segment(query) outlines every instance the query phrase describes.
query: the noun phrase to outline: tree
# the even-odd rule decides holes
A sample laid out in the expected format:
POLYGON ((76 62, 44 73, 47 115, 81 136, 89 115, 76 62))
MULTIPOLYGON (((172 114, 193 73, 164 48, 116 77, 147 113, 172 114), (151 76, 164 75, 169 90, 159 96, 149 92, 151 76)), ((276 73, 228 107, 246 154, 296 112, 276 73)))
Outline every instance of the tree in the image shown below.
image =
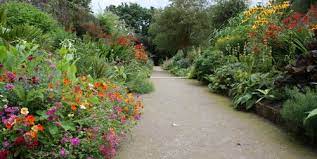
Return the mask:
POLYGON ((121 5, 117 6, 112 5, 106 8, 106 11, 110 11, 119 16, 121 21, 122 19, 126 24, 129 27, 133 28, 135 31, 135 33, 140 34, 143 36, 147 36, 149 27, 152 20, 152 16, 153 8, 150 9, 144 8, 139 5, 135 3, 122 3, 121 5))
POLYGON ((228 20, 236 16, 241 12, 247 8, 247 3, 246 5, 245 0, 217 0, 215 5, 212 6, 208 9, 210 10, 209 14, 210 18, 210 22, 213 27, 214 28, 219 29, 223 27, 227 24, 228 20))
POLYGON ((191 46, 197 46, 203 43, 207 40, 211 30, 208 22, 207 9, 206 11, 207 2, 204 0, 172 0, 171 5, 167 7, 163 10, 157 11, 154 17, 153 22, 151 26, 149 31, 158 50, 165 53, 167 56, 171 56, 175 54, 177 50, 187 48, 191 46))
POLYGON ((90 10, 90 6, 89 6, 91 2, 91 0, 66 0, 68 1, 75 4, 85 8, 89 10, 90 10))

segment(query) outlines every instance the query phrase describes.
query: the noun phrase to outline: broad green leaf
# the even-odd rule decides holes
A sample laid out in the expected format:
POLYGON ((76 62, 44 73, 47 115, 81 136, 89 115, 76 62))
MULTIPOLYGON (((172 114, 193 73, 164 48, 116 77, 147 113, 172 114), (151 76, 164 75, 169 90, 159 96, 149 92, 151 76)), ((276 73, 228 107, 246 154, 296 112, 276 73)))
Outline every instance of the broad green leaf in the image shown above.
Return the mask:
POLYGON ((76 127, 74 123, 70 121, 65 121, 61 122, 61 125, 64 130, 65 128, 65 131, 71 130, 72 131, 76 131, 76 127))
POLYGON ((49 124, 47 128, 50 134, 53 136, 57 135, 59 132, 58 127, 57 126, 53 124, 49 124))
POLYGON ((308 116, 306 117, 304 121, 304 125, 307 125, 310 120, 312 120, 312 119, 317 117, 317 109, 314 109, 314 110, 310 112, 308 116))

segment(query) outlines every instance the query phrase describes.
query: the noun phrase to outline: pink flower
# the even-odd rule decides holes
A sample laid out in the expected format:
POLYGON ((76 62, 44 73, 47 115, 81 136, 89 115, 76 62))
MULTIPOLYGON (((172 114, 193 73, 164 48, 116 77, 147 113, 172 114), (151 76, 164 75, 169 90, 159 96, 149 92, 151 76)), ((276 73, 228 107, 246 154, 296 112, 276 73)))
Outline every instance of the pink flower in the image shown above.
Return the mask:
POLYGON ((10 91, 14 89, 16 87, 12 84, 8 83, 5 87, 6 90, 10 91))
POLYGON ((16 75, 13 73, 9 71, 5 73, 7 74, 6 75, 10 82, 14 82, 16 79, 16 75))
POLYGON ((64 158, 67 156, 66 151, 63 147, 60 151, 60 155, 63 159, 64 158))
POLYGON ((76 137, 77 138, 71 138, 70 141, 73 146, 76 146, 80 145, 80 139, 76 137))

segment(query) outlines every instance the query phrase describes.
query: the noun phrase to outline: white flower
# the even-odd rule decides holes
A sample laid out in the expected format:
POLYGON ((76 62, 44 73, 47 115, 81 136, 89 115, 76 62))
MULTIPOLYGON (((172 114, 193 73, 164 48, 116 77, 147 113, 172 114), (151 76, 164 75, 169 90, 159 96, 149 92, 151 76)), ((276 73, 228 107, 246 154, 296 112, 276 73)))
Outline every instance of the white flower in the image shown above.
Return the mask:
POLYGON ((94 87, 94 85, 90 83, 88 85, 91 91, 94 87))
POLYGON ((86 108, 86 106, 82 105, 80 105, 80 109, 81 109, 85 110, 86 108))
POLYGON ((70 118, 75 116, 74 115, 73 113, 70 114, 68 114, 68 118, 69 116, 70 118))

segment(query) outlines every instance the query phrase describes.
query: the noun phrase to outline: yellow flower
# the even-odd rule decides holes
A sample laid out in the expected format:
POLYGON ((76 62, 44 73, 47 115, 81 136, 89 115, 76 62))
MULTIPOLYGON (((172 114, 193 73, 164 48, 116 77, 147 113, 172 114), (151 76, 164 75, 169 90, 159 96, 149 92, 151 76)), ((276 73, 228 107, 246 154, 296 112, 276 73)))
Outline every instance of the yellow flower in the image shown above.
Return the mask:
POLYGON ((317 24, 315 24, 311 26, 310 29, 313 31, 317 30, 317 24))
POLYGON ((28 108, 25 108, 25 107, 21 109, 21 114, 26 115, 30 114, 29 113, 28 108))

